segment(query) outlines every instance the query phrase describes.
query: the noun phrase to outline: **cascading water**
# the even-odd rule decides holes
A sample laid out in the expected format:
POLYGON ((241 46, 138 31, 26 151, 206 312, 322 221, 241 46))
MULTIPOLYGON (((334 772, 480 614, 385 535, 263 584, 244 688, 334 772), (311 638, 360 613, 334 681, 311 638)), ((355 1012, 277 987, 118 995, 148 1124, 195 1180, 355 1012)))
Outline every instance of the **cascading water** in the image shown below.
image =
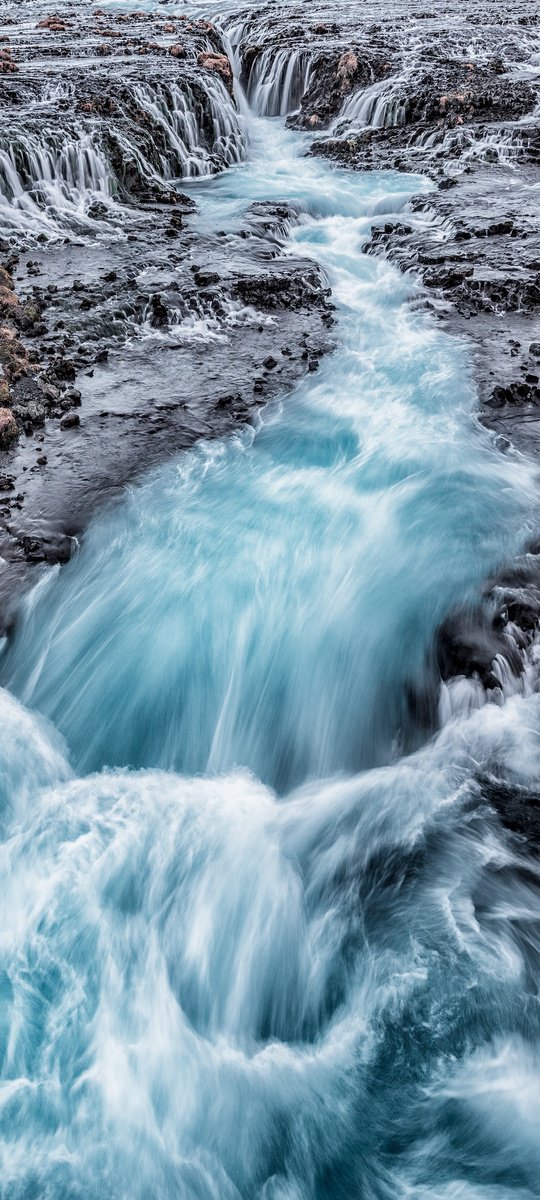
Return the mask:
POLYGON ((300 107, 302 98, 308 87, 312 64, 310 52, 290 49, 276 51, 272 49, 264 51, 257 57, 251 68, 246 86, 247 96, 254 111, 260 115, 269 117, 284 116, 291 114, 300 107))
POLYGON ((103 151, 90 131, 79 131, 67 136, 51 130, 48 136, 41 131, 34 137, 22 133, 17 137, 11 137, 8 145, 0 150, 0 226, 4 232, 31 230, 57 232, 59 219, 84 220, 86 208, 95 200, 111 200, 114 192, 114 180, 103 151))
MULTIPOLYGON (((144 181, 168 185, 174 180, 208 176, 244 160, 245 140, 242 119, 221 80, 207 72, 190 86, 141 84, 128 85, 124 99, 115 103, 115 115, 107 128, 107 142, 90 120, 68 131, 57 125, 44 126, 42 116, 32 129, 15 130, 0 148, 0 229, 5 233, 44 233, 50 236, 61 235, 66 229, 91 230, 95 225, 90 214, 96 201, 107 204, 109 218, 113 221, 119 202, 130 198, 116 160, 123 166, 134 162, 137 175, 144 181), (144 129, 144 138, 136 137, 139 124, 144 129), (146 151, 149 131, 152 156, 146 151), (111 146, 118 152, 111 155, 111 146)), ((57 102, 57 93, 47 85, 43 96, 35 102, 35 111, 57 102)))
POLYGON ((371 224, 401 210, 422 181, 394 175, 347 174, 302 156, 303 141, 276 122, 253 122, 250 163, 204 185, 194 185, 202 227, 235 228, 252 199, 293 199, 302 215, 290 238, 327 270, 338 306, 337 349, 283 406, 266 411, 259 428, 197 449, 152 476, 93 525, 78 556, 65 569, 49 571, 34 590, 3 660, 3 691, 0 1022, 1 1193, 11 1200, 175 1197, 181 1200, 351 1200, 531 1200, 538 1195, 538 868, 523 841, 504 832, 505 803, 534 804, 540 725, 539 696, 517 697, 452 721, 422 751, 399 757, 407 726, 403 695, 422 678, 426 652, 439 619, 520 541, 534 500, 533 473, 525 461, 496 454, 470 414, 474 401, 464 349, 408 305, 415 284, 361 250, 371 224))
POLYGON ((166 151, 161 160, 161 176, 167 180, 207 176, 224 167, 240 163, 244 156, 243 132, 240 119, 221 80, 210 77, 205 81, 203 102, 191 89, 174 84, 156 89, 142 84, 134 86, 133 93, 136 102, 148 116, 152 124, 162 133, 166 146, 166 151), (211 137, 205 137, 204 127, 207 122, 211 127, 211 137))
POLYGON ((339 115, 334 123, 333 132, 338 132, 348 127, 361 128, 381 128, 394 127, 404 123, 406 117, 405 102, 399 92, 400 76, 390 79, 378 80, 366 88, 354 93, 346 99, 339 115))

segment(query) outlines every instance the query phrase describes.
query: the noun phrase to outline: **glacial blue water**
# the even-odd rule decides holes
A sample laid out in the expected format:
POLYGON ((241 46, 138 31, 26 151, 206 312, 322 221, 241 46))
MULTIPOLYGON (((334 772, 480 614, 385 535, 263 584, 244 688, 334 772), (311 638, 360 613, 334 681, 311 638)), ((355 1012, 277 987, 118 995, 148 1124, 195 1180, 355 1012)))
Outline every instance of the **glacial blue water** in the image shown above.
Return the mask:
POLYGON ((480 779, 490 774, 527 786, 539 778, 539 697, 518 697, 459 716, 417 753, 405 755, 409 688, 421 683, 436 624, 523 541, 536 504, 534 470, 517 456, 498 454, 476 422, 467 351, 413 303, 417 284, 361 249, 373 222, 400 212, 423 181, 391 174, 350 175, 303 156, 303 139, 276 122, 251 120, 248 164, 195 189, 202 225, 235 229, 248 203, 272 197, 297 201, 302 211, 289 245, 315 258, 328 273, 337 306, 336 348, 289 398, 264 410, 257 428, 199 446, 146 478, 93 524, 71 564, 47 571, 34 590, 2 661, 0 1035, 0 1195, 7 1200, 473 1200, 530 1200, 540 1194, 537 866, 504 833, 481 795, 480 779))

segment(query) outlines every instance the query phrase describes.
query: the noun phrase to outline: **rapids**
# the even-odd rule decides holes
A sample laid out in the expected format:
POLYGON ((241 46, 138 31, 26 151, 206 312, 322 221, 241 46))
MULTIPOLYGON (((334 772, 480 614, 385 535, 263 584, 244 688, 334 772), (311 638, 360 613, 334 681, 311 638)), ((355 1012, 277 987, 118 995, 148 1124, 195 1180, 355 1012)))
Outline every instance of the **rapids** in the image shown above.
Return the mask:
POLYGON ((210 180, 182 182, 198 202, 200 229, 238 229, 246 206, 258 199, 290 200, 299 214, 286 245, 316 259, 327 272, 336 305, 335 349, 292 395, 229 440, 204 443, 151 474, 96 520, 68 566, 46 571, 30 595, 1 659, 1 709, 0 1194, 6 1200, 335 1200, 530 1200, 539 1195, 538 865, 523 839, 505 829, 504 796, 537 808, 540 718, 539 695, 516 695, 470 712, 467 702, 428 743, 410 697, 421 692, 435 629, 452 605, 473 593, 496 564, 521 546, 536 513, 533 466, 515 454, 499 454, 478 424, 466 347, 444 334, 418 304, 416 281, 361 251, 372 225, 400 212, 425 180, 389 173, 349 174, 303 156, 305 142, 268 113, 268 89, 261 87, 242 110, 248 137, 245 162, 210 180))

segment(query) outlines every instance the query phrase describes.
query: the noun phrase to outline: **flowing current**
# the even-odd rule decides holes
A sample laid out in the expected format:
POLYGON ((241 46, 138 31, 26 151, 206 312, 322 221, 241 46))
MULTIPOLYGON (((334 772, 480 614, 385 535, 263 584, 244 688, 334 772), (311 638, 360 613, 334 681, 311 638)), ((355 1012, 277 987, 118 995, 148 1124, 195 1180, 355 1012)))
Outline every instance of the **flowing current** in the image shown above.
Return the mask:
POLYGON ((466 350, 413 305, 416 284, 361 250, 372 225, 400 212, 424 181, 391 173, 349 174, 304 157, 305 143, 281 122, 244 114, 250 130, 247 162, 208 183, 191 184, 202 228, 236 229, 253 199, 290 200, 301 213, 287 244, 323 265, 337 306, 336 349, 284 404, 268 406, 257 428, 195 448, 144 480, 95 522, 69 566, 47 571, 34 590, 2 659, 0 1058, 0 1195, 11 1200, 334 1200, 527 1200, 540 1194, 537 864, 525 842, 505 832, 489 797, 509 793, 526 806, 540 769, 539 697, 520 695, 455 716, 421 748, 409 698, 420 690, 435 629, 453 604, 474 593, 495 565, 522 545, 535 501, 535 477, 527 462, 497 453, 476 423, 466 350))

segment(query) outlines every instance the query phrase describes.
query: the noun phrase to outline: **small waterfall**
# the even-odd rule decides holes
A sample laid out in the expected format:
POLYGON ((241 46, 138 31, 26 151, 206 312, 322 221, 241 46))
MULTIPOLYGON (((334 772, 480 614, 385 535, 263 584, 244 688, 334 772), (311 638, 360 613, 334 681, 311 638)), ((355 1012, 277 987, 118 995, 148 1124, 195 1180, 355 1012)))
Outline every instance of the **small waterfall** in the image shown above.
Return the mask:
POLYGON ((538 654, 539 648, 537 643, 528 657, 524 659, 523 672, 520 676, 513 672, 511 666, 503 655, 497 655, 493 662, 493 673, 498 685, 487 691, 477 674, 470 677, 458 676, 441 684, 439 696, 438 713, 438 723, 441 728, 450 721, 467 717, 474 711, 491 704, 502 706, 514 697, 532 697, 538 689, 538 654))
POLYGON ((249 73, 246 88, 247 97, 254 111, 260 115, 269 117, 288 116, 300 108, 302 98, 308 88, 312 67, 312 57, 309 51, 284 49, 277 52, 273 49, 264 51, 254 62, 249 73))
POLYGON ((131 336, 141 334, 148 337, 172 338, 176 342, 204 341, 227 342, 231 330, 241 327, 245 328, 275 325, 275 318, 259 311, 250 305, 244 305, 239 301, 231 299, 221 292, 207 296, 195 294, 182 295, 177 293, 167 297, 167 323, 156 327, 154 303, 150 297, 144 305, 138 319, 131 319, 131 336))
POLYGON ((130 200, 130 189, 125 170, 128 165, 143 189, 153 184, 156 191, 178 179, 209 176, 244 159, 245 140, 241 118, 221 79, 207 72, 182 85, 138 83, 126 88, 118 106, 120 119, 101 128, 91 119, 66 129, 52 124, 45 129, 33 118, 24 129, 0 140, 0 229, 5 232, 58 233, 74 225, 88 224, 88 210, 94 201, 130 200))
POLYGON ((201 177, 213 174, 218 170, 241 162, 244 156, 244 139, 239 114, 219 77, 209 75, 204 84, 204 91, 201 96, 193 86, 137 84, 133 87, 133 97, 138 107, 143 110, 158 133, 163 150, 160 156, 162 179, 201 177))
POLYGON ((406 103, 403 97, 397 94, 397 85, 402 82, 401 77, 379 80, 347 98, 333 127, 333 133, 342 130, 345 125, 353 125, 359 128, 387 128, 404 124, 406 119, 406 103))
POLYGON ((433 150, 437 157, 454 160, 455 167, 460 170, 472 159, 503 163, 510 166, 525 152, 527 140, 519 124, 505 132, 499 128, 492 130, 488 127, 457 127, 423 131, 415 140, 415 145, 422 149, 433 150))
POLYGON ((111 200, 115 191, 115 181, 109 164, 94 132, 82 129, 71 134, 56 130, 19 132, 0 148, 0 227, 5 231, 10 232, 36 226, 54 229, 57 216, 84 218, 87 209, 93 199, 111 200))

